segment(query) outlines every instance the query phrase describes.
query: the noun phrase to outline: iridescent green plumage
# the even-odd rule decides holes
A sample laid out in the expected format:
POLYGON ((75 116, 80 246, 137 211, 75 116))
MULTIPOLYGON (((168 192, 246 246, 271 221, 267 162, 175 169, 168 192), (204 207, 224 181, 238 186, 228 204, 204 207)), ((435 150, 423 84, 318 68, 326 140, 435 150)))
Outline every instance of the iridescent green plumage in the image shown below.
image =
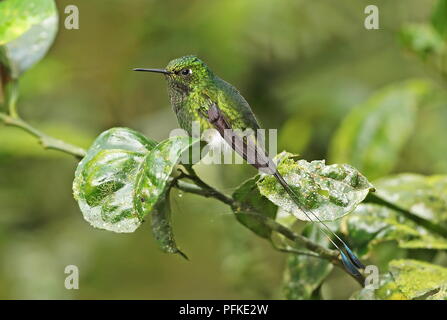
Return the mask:
POLYGON ((222 111, 231 126, 236 129, 259 129, 259 125, 249 105, 237 89, 214 74, 203 61, 194 56, 186 56, 170 61, 166 68, 169 73, 166 76, 168 83, 168 91, 173 109, 177 116, 179 124, 187 132, 191 133, 191 129, 192 121, 199 121, 201 125, 201 131, 212 128, 212 127, 203 114, 211 103, 216 103, 222 111), (190 70, 189 74, 182 74, 186 70, 190 70))
POLYGON ((210 129, 217 129, 221 137, 240 155, 247 161, 247 149, 255 150, 256 156, 251 164, 260 169, 266 169, 265 173, 274 175, 278 181, 296 204, 306 215, 311 220, 321 223, 324 229, 320 229, 340 252, 342 261, 348 271, 355 276, 360 276, 359 269, 363 270, 364 266, 342 239, 336 234, 310 210, 305 210, 300 204, 298 196, 279 173, 276 166, 259 144, 256 143, 256 139, 245 139, 236 134, 237 129, 244 131, 248 129, 255 131, 259 129, 259 125, 249 105, 237 89, 214 74, 205 63, 195 56, 185 56, 171 61, 165 69, 135 69, 135 70, 161 73, 165 75, 168 83, 168 90, 172 107, 178 119, 179 125, 191 135, 193 134, 193 122, 200 122, 200 132, 210 129), (333 241, 339 241, 339 246, 333 241), (231 135, 226 136, 229 130, 231 135))

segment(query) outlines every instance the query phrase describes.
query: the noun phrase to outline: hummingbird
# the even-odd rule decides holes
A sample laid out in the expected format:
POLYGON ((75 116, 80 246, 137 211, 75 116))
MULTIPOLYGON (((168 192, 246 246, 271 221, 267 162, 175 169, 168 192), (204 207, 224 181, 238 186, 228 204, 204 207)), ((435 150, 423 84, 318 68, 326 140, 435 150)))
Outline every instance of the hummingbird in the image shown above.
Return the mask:
POLYGON ((180 126, 192 137, 192 122, 199 123, 201 132, 213 128, 221 138, 238 154, 249 163, 264 173, 273 175, 298 207, 307 217, 310 221, 318 223, 320 229, 339 252, 344 266, 353 276, 360 276, 360 269, 366 268, 344 241, 334 232, 310 209, 306 209, 302 206, 296 193, 289 185, 278 171, 274 162, 267 154, 257 138, 256 133, 260 126, 249 104, 236 88, 216 75, 201 59, 193 55, 188 55, 170 61, 164 69, 157 69, 135 68, 134 71, 158 73, 164 75, 167 82, 169 99, 173 110, 177 117, 180 126), (253 134, 248 136, 239 134, 249 129, 253 134))

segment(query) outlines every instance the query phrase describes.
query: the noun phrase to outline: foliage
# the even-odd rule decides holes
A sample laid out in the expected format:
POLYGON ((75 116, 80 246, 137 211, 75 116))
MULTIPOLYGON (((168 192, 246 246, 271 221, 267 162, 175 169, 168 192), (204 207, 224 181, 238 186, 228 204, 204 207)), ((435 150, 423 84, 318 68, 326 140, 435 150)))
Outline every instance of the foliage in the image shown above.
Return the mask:
POLYGON ((0 47, 1 61, 9 67, 12 77, 16 78, 45 56, 46 53, 53 42, 57 32, 58 17, 54 0, 9 0, 0 2, 0 10, 2 13, 0 16, 0 47))
POLYGON ((447 18, 446 20, 447 12, 447 1, 443 0, 439 0, 433 10, 431 22, 434 27, 439 33, 444 39, 447 35, 447 18))
POLYGON ((170 187, 168 181, 173 169, 183 152, 191 146, 193 140, 188 137, 176 137, 157 143, 130 129, 122 128, 113 128, 101 134, 95 141, 77 168, 73 185, 74 196, 77 200, 85 219, 94 227, 116 232, 134 232, 140 225, 147 214, 153 211, 152 228, 155 236, 164 252, 179 253, 174 241, 169 217, 170 213, 169 196, 170 187))
POLYGON ((273 176, 265 176, 257 183, 261 194, 281 208, 294 214, 298 219, 307 221, 316 219, 312 217, 310 219, 303 210, 310 211, 317 215, 321 221, 330 221, 335 220, 349 213, 365 198, 369 191, 373 189, 372 185, 355 169, 348 165, 338 165, 338 164, 326 166, 324 161, 318 161, 308 162, 304 160, 295 160, 293 155, 284 152, 278 155, 275 159, 278 163, 278 170, 287 182, 298 195, 301 207, 298 207, 290 198, 284 189, 273 176))
MULTIPOLYGON (((100 37, 112 34, 110 49, 87 53, 89 65, 77 59, 51 73, 48 66, 59 64, 52 54, 30 76, 24 73, 47 53, 57 33, 58 14, 53 0, 8 0, 0 2, 0 38, 2 93, 1 121, 24 130, 39 139, 43 146, 70 154, 79 159, 72 190, 84 217, 93 227, 121 233, 132 233, 148 218, 156 246, 164 252, 185 255, 179 249, 173 233, 173 220, 180 221, 181 243, 190 235, 189 245, 197 241, 199 249, 210 248, 203 256, 215 254, 218 243, 232 244, 222 260, 225 271, 254 288, 253 297, 277 297, 270 284, 261 284, 264 274, 283 274, 283 296, 289 299, 326 298, 321 286, 329 286, 335 265, 340 265, 340 259, 316 225, 310 223, 302 208, 312 211, 367 261, 380 266, 379 289, 363 288, 352 295, 352 299, 446 299, 445 237, 429 227, 430 223, 447 229, 447 179, 445 175, 445 151, 430 144, 444 144, 445 77, 447 1, 438 0, 427 23, 402 23, 399 34, 402 47, 417 56, 424 64, 420 71, 403 71, 400 53, 385 59, 389 65, 380 64, 359 48, 347 48, 359 61, 351 69, 341 64, 336 52, 328 56, 333 41, 360 43, 365 34, 349 34, 351 7, 341 0, 336 10, 331 4, 314 4, 323 12, 332 14, 326 23, 312 14, 314 8, 302 1, 286 1, 277 6, 265 1, 194 3, 177 19, 165 19, 175 14, 169 4, 162 2, 149 4, 151 19, 143 19, 149 13, 132 6, 127 13, 143 15, 131 21, 145 21, 125 26, 123 34, 115 35, 108 30, 100 37), (329 147, 330 165, 321 160, 306 161, 284 151, 276 159, 281 173, 300 199, 301 208, 296 207, 273 177, 260 174, 253 177, 237 168, 213 181, 211 173, 204 182, 190 165, 182 164, 183 157, 196 140, 177 136, 162 140, 166 132, 156 126, 170 127, 161 114, 141 120, 150 130, 141 133, 131 129, 116 127, 118 120, 139 127, 141 114, 159 112, 158 84, 144 90, 120 73, 124 61, 146 62, 148 50, 153 60, 173 54, 172 47, 202 52, 229 78, 244 75, 238 81, 252 104, 269 126, 275 127, 284 122, 279 141, 286 150, 303 153, 305 158, 322 159, 329 147), (53 120, 78 119, 81 125, 67 134, 67 138, 84 143, 88 136, 83 128, 112 128, 101 133, 86 151, 44 134, 20 118, 16 110, 18 80, 22 81, 23 105, 32 104, 39 106, 25 112, 41 119, 55 113, 53 120), (226 229, 218 223, 197 229, 198 214, 211 214, 222 209, 213 203, 207 204, 175 205, 178 195, 174 189, 218 200, 230 206, 238 224, 226 229), (281 258, 269 259, 261 243, 250 243, 260 237, 286 256, 285 272, 270 266, 281 258), (54 105, 58 97, 54 92, 67 96, 72 83, 78 83, 70 104, 64 104, 49 112, 43 105, 54 105), (430 152, 422 152, 412 144, 420 125, 430 133, 423 138, 430 152), (211 186, 240 181, 242 176, 247 178, 229 197, 211 186), (129 33, 139 34, 144 60, 135 57, 129 33), (79 79, 70 79, 68 69, 89 71, 92 81, 78 74, 79 79), (108 105, 118 92, 127 92, 118 109, 108 105), (427 110, 436 110, 437 126, 424 122, 427 110), (103 123, 90 110, 104 108, 103 123), (368 196, 373 190, 382 202, 369 203, 368 196), (100 63, 105 75, 92 68, 91 62, 100 63), (74 108, 84 114, 81 118, 71 113, 74 108), (428 67, 438 76, 426 76, 428 67), (367 85, 358 80, 373 78, 367 85), (102 93, 104 82, 111 88, 102 93), (313 62, 312 73, 305 68, 313 62), (244 235, 242 227, 253 232, 244 235), (100 54, 106 51, 111 61, 100 54), (359 72, 346 75, 347 69, 359 72)), ((144 250, 151 245, 137 238, 138 232, 121 242, 101 233, 85 231, 67 218, 67 226, 61 229, 53 222, 64 219, 58 214, 72 207, 68 201, 55 205, 64 194, 41 187, 48 180, 49 187, 60 178, 57 170, 71 173, 72 167, 63 168, 12 129, 0 128, 0 159, 13 168, 18 159, 26 161, 21 170, 1 170, 1 177, 9 180, 0 191, 0 198, 6 209, 2 219, 22 232, 0 233, 2 239, 14 241, 30 230, 44 230, 30 241, 41 239, 46 231, 52 245, 65 238, 63 246, 52 251, 40 243, 37 250, 8 250, 10 269, 33 262, 45 266, 34 269, 59 270, 45 267, 56 254, 64 259, 67 245, 81 245, 81 256, 88 256, 92 265, 109 266, 120 254, 130 257, 159 278, 173 264, 171 275, 178 274, 178 262, 170 259, 162 268, 157 264, 163 257, 145 259, 144 250), (51 207, 58 215, 38 216, 24 222, 14 211, 41 214, 51 207), (16 195, 40 189, 43 195, 26 201, 16 195), (40 174, 44 160, 50 161, 51 168, 40 174), (68 230, 76 229, 82 237, 76 238, 68 230), (13 184, 21 175, 27 183, 13 184), (28 180, 29 171, 38 178, 28 180)), ((142 280, 140 265, 127 263, 117 268, 139 284, 142 280)), ((173 283, 172 293, 186 280, 182 273, 173 283)), ((195 262, 191 272, 207 278, 195 262)), ((52 131, 65 138, 63 129, 52 131)))
POLYGON ((444 62, 446 58, 447 51, 446 42, 445 43, 447 32, 447 1, 443 0, 438 0, 437 3, 433 9, 430 23, 408 24, 403 26, 400 34, 403 45, 410 51, 414 53, 431 66, 435 67, 436 71, 440 73, 444 76, 446 72, 444 62))
POLYGON ((369 300, 373 299, 398 300, 418 299, 435 300, 446 300, 447 296, 446 292, 447 286, 447 269, 439 266, 428 263, 415 260, 394 260, 389 263, 389 273, 385 274, 381 277, 380 286, 376 289, 365 288, 354 294, 352 298, 361 300, 365 299, 369 300))
POLYGON ((348 162, 355 166, 369 178, 376 178, 389 173, 395 165, 401 151, 413 130, 417 114, 417 108, 421 103, 422 98, 430 93, 430 84, 422 80, 414 80, 392 85, 377 92, 364 103, 354 109, 344 120, 331 142, 331 159, 335 162, 348 162))

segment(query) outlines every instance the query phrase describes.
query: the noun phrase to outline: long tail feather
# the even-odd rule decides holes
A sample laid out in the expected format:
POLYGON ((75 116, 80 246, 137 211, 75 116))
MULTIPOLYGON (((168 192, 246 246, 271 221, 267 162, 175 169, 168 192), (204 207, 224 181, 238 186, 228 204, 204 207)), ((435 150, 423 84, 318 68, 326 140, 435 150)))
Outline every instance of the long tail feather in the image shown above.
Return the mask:
POLYGON ((277 170, 276 166, 263 149, 259 147, 254 137, 246 139, 235 133, 216 103, 212 103, 209 108, 207 116, 209 121, 213 125, 228 144, 240 155, 248 162, 258 169, 262 169, 269 174, 273 174, 299 208, 308 218, 311 222, 319 222, 324 228, 319 227, 332 244, 337 248, 341 255, 342 261, 345 267, 352 275, 357 276, 361 275, 358 269, 364 268, 364 266, 342 239, 336 234, 311 210, 305 210, 301 205, 297 194, 292 189, 277 170), (255 155, 255 162, 251 161, 249 155, 255 155), (339 241, 341 245, 337 245, 330 235, 339 241), (312 219, 310 215, 314 217, 312 219))
POLYGON ((319 228, 325 235, 333 245, 337 248, 341 255, 342 261, 345 267, 352 275, 357 276, 361 275, 357 269, 364 269, 365 267, 361 261, 357 257, 344 241, 335 233, 311 210, 305 210, 299 202, 297 194, 296 194, 284 179, 280 173, 277 170, 274 174, 275 177, 289 195, 294 202, 298 207, 306 216, 310 221, 320 223, 324 228, 319 228), (342 248, 334 242, 330 235, 336 238, 340 243, 342 248), (310 217, 311 214, 314 218, 310 217), (345 249, 345 252, 341 249, 345 249))
POLYGON ((345 254, 343 251, 340 251, 342 262, 345 268, 353 275, 357 277, 358 277, 361 275, 359 271, 355 265, 352 262, 345 254))

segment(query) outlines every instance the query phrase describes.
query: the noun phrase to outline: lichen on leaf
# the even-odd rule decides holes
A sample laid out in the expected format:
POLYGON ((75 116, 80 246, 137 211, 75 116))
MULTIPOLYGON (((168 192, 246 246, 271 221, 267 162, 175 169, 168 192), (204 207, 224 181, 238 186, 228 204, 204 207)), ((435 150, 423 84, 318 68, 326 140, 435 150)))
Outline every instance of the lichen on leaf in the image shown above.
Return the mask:
POLYGON ((102 133, 94 142, 76 169, 73 185, 74 196, 78 203, 85 219, 94 227, 117 232, 132 232, 142 223, 134 207, 133 199, 136 178, 142 166, 143 161, 147 153, 156 146, 156 142, 146 138, 136 131, 125 128, 112 128, 102 133))
MULTIPOLYGON (((268 175, 264 175, 257 183, 260 193, 282 209, 292 213, 300 220, 309 221, 309 211, 318 216, 321 221, 330 221, 338 219, 353 211, 360 202, 362 202, 369 192, 373 190, 372 184, 360 173, 354 168, 346 164, 340 164, 326 165, 324 160, 308 162, 304 160, 296 160, 296 157, 291 154, 284 152, 275 157, 275 160, 278 164, 278 170, 292 189, 297 195, 299 202, 298 207, 283 187, 279 184, 274 176, 268 175)), ((316 219, 311 216, 312 220, 316 219)))

